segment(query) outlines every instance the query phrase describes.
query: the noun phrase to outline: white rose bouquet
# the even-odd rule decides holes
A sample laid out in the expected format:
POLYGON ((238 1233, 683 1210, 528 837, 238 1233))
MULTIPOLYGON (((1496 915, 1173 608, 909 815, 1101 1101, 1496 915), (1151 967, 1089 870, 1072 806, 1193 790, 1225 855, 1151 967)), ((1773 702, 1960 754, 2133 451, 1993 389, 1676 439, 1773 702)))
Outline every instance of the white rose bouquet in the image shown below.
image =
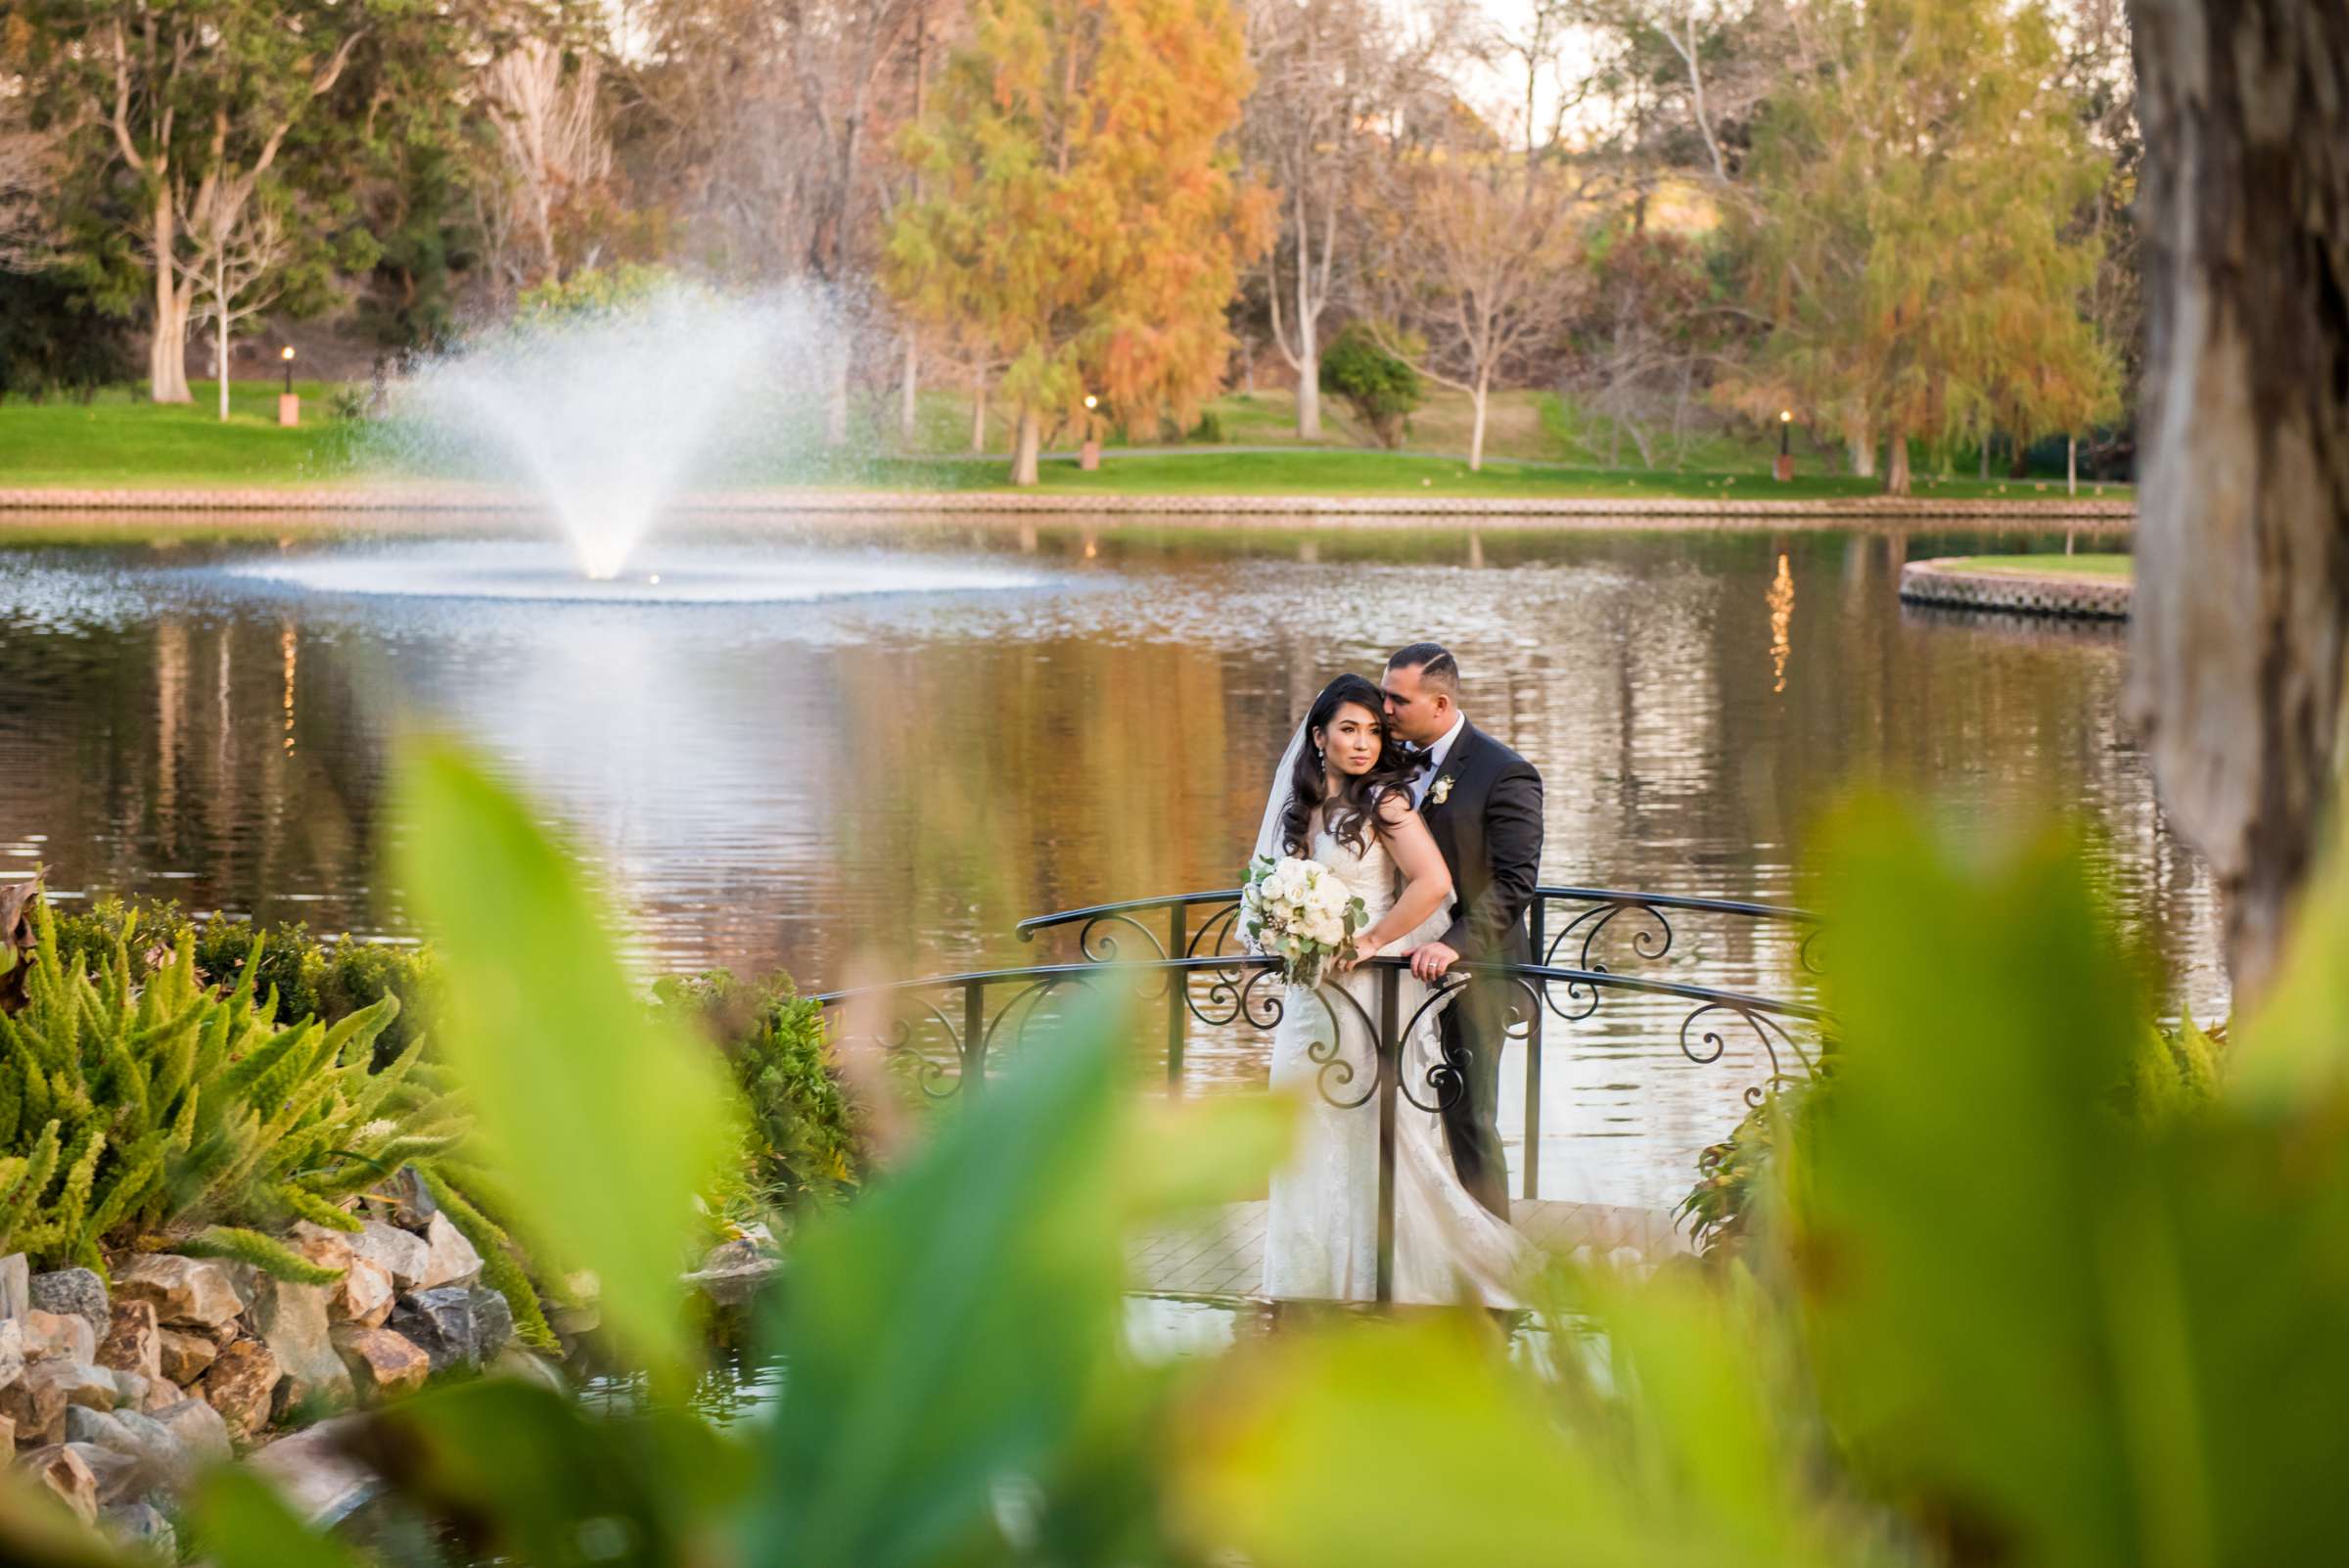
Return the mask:
POLYGON ((1262 854, 1251 861, 1241 896, 1243 935, 1253 949, 1281 959, 1284 974, 1293 985, 1316 986, 1322 966, 1330 958, 1349 950, 1358 932, 1367 924, 1367 908, 1327 866, 1292 855, 1278 859, 1262 854))

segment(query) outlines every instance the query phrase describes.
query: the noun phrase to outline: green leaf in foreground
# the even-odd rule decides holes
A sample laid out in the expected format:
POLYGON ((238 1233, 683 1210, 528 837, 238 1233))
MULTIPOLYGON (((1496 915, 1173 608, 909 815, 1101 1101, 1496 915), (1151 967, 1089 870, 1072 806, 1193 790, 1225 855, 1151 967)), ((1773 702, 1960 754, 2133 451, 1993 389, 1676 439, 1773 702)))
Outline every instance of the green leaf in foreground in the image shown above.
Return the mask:
POLYGON ((299 1563, 303 1568, 360 1568, 361 1559, 342 1543, 307 1529, 269 1486, 250 1471, 222 1466, 206 1477, 191 1499, 185 1521, 195 1548, 215 1568, 285 1568, 299 1563))
POLYGON ((1036 1499, 1029 1513, 1039 1537, 1072 1545, 1065 1560, 1128 1560, 1127 1547, 1104 1545, 1152 1516, 1133 1452, 1150 1430, 1142 1411, 1152 1397, 1122 1355, 1126 1222, 1175 1206, 1227 1200, 1259 1186, 1280 1144, 1280 1106, 1144 1113, 1128 1090, 1116 1015, 1103 1006, 1023 1048, 1021 1066, 990 1084, 985 1097, 946 1116, 919 1159, 800 1235, 776 1305, 775 1347, 788 1369, 786 1393, 771 1428, 747 1560, 802 1568, 899 1568, 1005 1554, 998 1508, 1005 1490, 1036 1499))
POLYGON ((694 1195, 723 1155, 724 1092, 717 1062, 697 1039, 653 1018, 626 978, 578 867, 534 824, 519 800, 451 744, 429 742, 412 747, 398 767, 398 816, 405 828, 396 857, 397 878, 443 954, 441 1047, 469 1090, 478 1118, 477 1149, 500 1166, 533 1255, 558 1268, 596 1272, 605 1319, 631 1356, 669 1371, 691 1360, 676 1281, 694 1195))

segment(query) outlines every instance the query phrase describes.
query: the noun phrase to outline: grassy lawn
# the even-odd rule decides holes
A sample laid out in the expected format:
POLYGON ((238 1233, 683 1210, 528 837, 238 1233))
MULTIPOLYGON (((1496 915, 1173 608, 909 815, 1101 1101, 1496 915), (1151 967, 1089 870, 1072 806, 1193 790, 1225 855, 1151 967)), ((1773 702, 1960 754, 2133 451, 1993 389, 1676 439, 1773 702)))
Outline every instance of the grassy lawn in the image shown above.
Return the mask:
POLYGON ((0 405, 0 487, 86 486, 111 488, 284 485, 330 483, 348 477, 347 432, 329 417, 327 384, 296 380, 296 392, 302 397, 302 425, 286 431, 275 423, 279 381, 231 382, 231 420, 218 421, 216 384, 195 381, 193 405, 157 405, 120 389, 102 393, 89 404, 54 399, 37 405, 14 398, 0 405))
MULTIPOLYGON (((1825 452, 1801 456, 1797 481, 1781 485, 1770 480, 1771 443, 1715 434, 1690 444, 1682 468, 1604 467, 1604 451, 1551 393, 1512 392, 1495 395, 1485 470, 1471 475, 1464 462, 1468 411, 1464 395, 1443 392, 1414 420, 1410 446, 1397 453, 1348 443, 1343 410, 1329 409, 1332 440, 1308 446, 1292 438, 1293 402, 1287 392, 1228 395, 1213 406, 1224 440, 1114 449, 1097 472, 1082 473, 1071 456, 1044 460, 1042 488, 1070 494, 1453 495, 1467 497, 1599 498, 1863 497, 1878 493, 1877 482, 1838 474, 1825 452)), ((216 419, 214 384, 198 382, 193 405, 157 406, 130 391, 113 391, 91 401, 0 402, 0 487, 179 488, 334 484, 361 477, 352 460, 367 428, 332 418, 329 384, 299 381, 304 424, 290 432, 275 425, 277 382, 256 380, 232 383, 232 418, 216 419)), ((713 485, 808 484, 919 489, 1009 489, 1002 456, 970 457, 968 395, 945 387, 923 395, 914 452, 812 462, 784 450, 742 452, 713 485)), ((1916 484, 1920 498, 2060 498, 2061 482, 1922 478, 1916 484)), ((2125 497, 2127 486, 2105 485, 2101 494, 2125 497)), ((989 439, 1008 443, 1009 432, 996 427, 989 439)))
POLYGON ((2129 579, 2133 575, 2133 558, 2125 553, 2044 554, 1978 556, 1952 559, 1946 563, 1951 569, 1996 575, 2008 575, 2129 579))
MULTIPOLYGON (((1803 499, 1873 496, 1881 491, 1877 480, 1812 473, 1785 484, 1773 483, 1766 464, 1738 473, 1671 472, 1630 469, 1617 470, 1494 459, 1474 474, 1457 458, 1409 453, 1300 447, 1287 451, 1227 451, 1196 446, 1176 450, 1109 454, 1096 472, 1082 472, 1073 458, 1049 458, 1040 465, 1040 489, 1075 494, 1449 495, 1504 498, 1732 498, 1803 499)), ((1003 461, 969 459, 892 459, 868 465, 841 481, 912 488, 1007 489, 1003 461)), ((2036 493, 2028 484, 1968 480, 1917 484, 1917 497, 2028 499, 2036 493)), ((2119 486, 2106 486, 2107 496, 2127 493, 2119 486)), ((2060 484, 2045 493, 2060 499, 2060 484)))

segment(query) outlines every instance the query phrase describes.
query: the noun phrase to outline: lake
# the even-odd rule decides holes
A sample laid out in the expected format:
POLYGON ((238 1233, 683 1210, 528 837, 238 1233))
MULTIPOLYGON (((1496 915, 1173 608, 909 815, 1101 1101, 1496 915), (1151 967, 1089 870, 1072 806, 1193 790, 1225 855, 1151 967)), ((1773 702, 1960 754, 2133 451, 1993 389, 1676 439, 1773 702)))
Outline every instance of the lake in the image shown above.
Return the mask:
MULTIPOLYGON (((1993 835, 2066 810, 2090 825, 2096 869, 2125 927, 2166 966, 2169 1006, 2224 1012, 2211 880, 2166 826, 2116 710, 2125 650, 2118 628, 1904 610, 1894 591, 1905 559, 2061 545, 2013 530, 1396 527, 1157 527, 1146 522, 772 521, 670 528, 613 584, 573 583, 517 524, 389 518, 331 525, 154 518, 19 527, 0 536, 0 857, 46 868, 61 899, 133 893, 367 937, 403 937, 403 911, 378 885, 388 756, 405 726, 459 731, 528 788, 599 870, 643 969, 788 970, 806 987, 1045 957, 1011 935, 1017 919, 1067 905, 1231 885, 1253 835, 1274 759, 1311 695, 1341 669, 1375 673, 1393 646, 1432 636, 1460 656, 1471 717, 1536 761, 1546 782, 1544 881, 1792 903, 1819 817, 1855 780, 1915 789, 1956 833, 1993 835)), ((1542 1195, 1655 1207, 1678 1200, 1698 1151, 1734 1124, 1753 1061, 1691 1065, 1673 1037, 1681 1012, 1614 998, 1588 1024, 1550 1029, 1543 1067, 1542 1195)), ((1799 989, 1784 932, 1689 926, 1670 956, 1672 978, 1780 996, 1799 989)), ((1211 1037, 1194 1045, 1189 1077, 1204 1087, 1262 1082, 1264 1039, 1211 1037)))

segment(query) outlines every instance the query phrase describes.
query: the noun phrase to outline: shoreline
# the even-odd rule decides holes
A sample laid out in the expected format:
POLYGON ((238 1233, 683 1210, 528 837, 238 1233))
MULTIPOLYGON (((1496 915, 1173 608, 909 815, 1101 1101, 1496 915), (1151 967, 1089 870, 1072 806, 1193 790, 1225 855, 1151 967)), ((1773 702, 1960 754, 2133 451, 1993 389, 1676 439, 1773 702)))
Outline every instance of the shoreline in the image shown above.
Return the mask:
MULTIPOLYGON (((2135 525, 2134 499, 2074 497, 1994 499, 1868 496, 1813 498, 1436 497, 1408 495, 1302 495, 1075 494, 1064 492, 777 489, 687 495, 666 509, 672 514, 718 516, 1082 516, 1394 521, 1455 518, 1496 521, 1656 519, 1677 522, 1838 522, 1897 520, 2057 521, 2113 530, 2135 525)), ((0 488, 0 513, 19 517, 61 513, 292 514, 461 513, 519 516, 545 511, 543 502, 508 491, 455 486, 304 487, 253 486, 206 488, 0 488)))
POLYGON ((1960 610, 2094 621, 2126 621, 2132 616, 2134 581, 2128 577, 2102 578, 2059 570, 2040 573, 2004 569, 1996 572, 1963 570, 1958 564, 1962 557, 1906 563, 1902 571, 1898 596, 1903 602, 1960 610))

